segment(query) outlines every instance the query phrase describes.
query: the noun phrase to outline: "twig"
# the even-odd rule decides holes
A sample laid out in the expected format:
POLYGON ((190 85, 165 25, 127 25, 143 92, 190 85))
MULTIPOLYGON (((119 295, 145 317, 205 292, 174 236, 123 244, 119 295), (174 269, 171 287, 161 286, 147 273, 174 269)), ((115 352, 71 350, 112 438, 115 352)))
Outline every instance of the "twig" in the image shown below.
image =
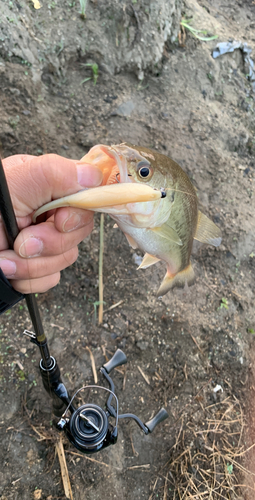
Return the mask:
POLYGON ((164 491, 163 500, 167 500, 167 477, 165 480, 164 491))
POLYGON ((90 461, 98 464, 101 465, 105 466, 109 468, 113 468, 120 471, 122 469, 105 463, 92 458, 87 456, 88 455, 84 455, 68 450, 66 450, 66 453, 69 453, 76 456, 84 458, 90 461))
POLYGON ((103 321, 103 261, 104 241, 104 215, 102 212, 100 219, 100 242, 99 263, 99 307, 98 318, 98 322, 100 325, 103 321))
POLYGON ((120 301, 115 304, 114 304, 105 310, 104 312, 107 312, 117 307, 123 303, 124 301, 125 300, 120 300, 120 301))
POLYGON ((127 377, 127 367, 125 367, 124 371, 124 375, 122 388, 123 392, 125 389, 127 377))
POLYGON ((64 331, 64 327, 62 327, 56 324, 52 323, 50 325, 51 327, 55 327, 62 331, 63 329, 64 331))
POLYGON ((41 440, 37 440, 39 441, 48 440, 49 438, 44 436, 30 423, 30 425, 34 432, 39 435, 40 439, 41 440))
POLYGON ((202 280, 202 283, 206 285, 215 295, 221 298, 221 295, 214 290, 205 280, 202 280))
POLYGON ((146 469, 150 469, 150 464, 145 464, 143 465, 139 465, 127 467, 127 470, 141 469, 142 468, 146 469))
POLYGON ((130 433, 130 438, 132 450, 134 456, 138 457, 139 455, 139 454, 135 448, 133 442, 132 436, 130 433))
POLYGON ((191 333, 189 332, 190 335, 193 341, 201 353, 203 356, 204 354, 204 353, 200 347, 198 343, 191 333))
POLYGON ((138 365, 138 369, 144 379, 149 386, 150 384, 150 382, 148 377, 147 376, 139 366, 138 365))
POLYGON ((23 476, 21 476, 21 477, 13 481, 12 480, 12 485, 14 485, 19 481, 21 480, 23 476))
POLYGON ((68 499, 73 500, 73 498, 69 475, 66 462, 65 455, 62 438, 60 438, 58 442, 56 444, 56 449, 58 456, 60 465, 61 473, 64 489, 65 495, 68 499))
POLYGON ((153 500, 152 499, 157 483, 159 478, 157 477, 155 482, 153 488, 152 492, 149 498, 149 500, 153 500))
POLYGON ((88 351, 90 355, 91 364, 92 368, 93 375, 95 384, 97 384, 98 379, 97 374, 95 363, 94 357, 92 352, 88 346, 86 348, 88 351))

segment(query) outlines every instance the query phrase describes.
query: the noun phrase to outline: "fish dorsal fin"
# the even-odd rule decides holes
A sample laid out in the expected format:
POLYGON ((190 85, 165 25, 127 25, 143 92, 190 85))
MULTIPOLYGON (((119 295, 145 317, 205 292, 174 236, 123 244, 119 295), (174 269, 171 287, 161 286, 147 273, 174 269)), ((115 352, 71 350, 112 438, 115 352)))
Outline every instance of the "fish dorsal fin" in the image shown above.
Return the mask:
POLYGON ((176 231, 166 223, 161 226, 150 229, 151 230, 157 234, 157 235, 169 240, 172 242, 176 243, 177 245, 182 246, 183 244, 176 231))
POLYGON ((193 238, 203 243, 207 243, 212 245, 216 247, 219 246, 222 240, 221 235, 221 230, 206 216, 199 211, 198 214, 198 220, 195 237, 193 238))
POLYGON ((143 258, 142 262, 138 268, 139 269, 143 269, 147 268, 156 263, 159 261, 160 261, 160 259, 154 256, 147 253, 146 253, 143 258))

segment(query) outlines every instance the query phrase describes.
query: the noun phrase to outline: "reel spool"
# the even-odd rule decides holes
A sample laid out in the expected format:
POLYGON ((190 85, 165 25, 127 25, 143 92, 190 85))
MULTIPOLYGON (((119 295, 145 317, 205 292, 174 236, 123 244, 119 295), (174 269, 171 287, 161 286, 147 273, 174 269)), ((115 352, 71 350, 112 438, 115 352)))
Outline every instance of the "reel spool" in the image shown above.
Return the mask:
POLYGON ((106 412, 96 404, 86 404, 79 407, 72 415, 69 423, 68 436, 71 442, 81 451, 87 453, 91 453, 96 452, 110 444, 114 444, 117 439, 117 434, 114 438, 114 432, 115 428, 110 424, 106 412))

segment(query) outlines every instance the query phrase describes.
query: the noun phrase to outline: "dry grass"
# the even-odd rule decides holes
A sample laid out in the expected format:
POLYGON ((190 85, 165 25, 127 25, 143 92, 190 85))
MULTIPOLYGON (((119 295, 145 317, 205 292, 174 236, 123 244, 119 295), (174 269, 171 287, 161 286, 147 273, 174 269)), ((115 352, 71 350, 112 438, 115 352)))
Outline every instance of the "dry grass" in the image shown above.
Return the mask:
POLYGON ((242 409, 237 399, 230 397, 221 402, 213 404, 203 409, 202 420, 193 419, 187 416, 186 421, 182 420, 180 427, 177 431, 175 442, 168 454, 170 458, 161 471, 158 486, 152 493, 150 499, 162 498, 166 500, 223 500, 245 499, 244 493, 246 486, 242 484, 242 477, 249 473, 242 464, 242 458, 247 451, 244 445, 242 444, 245 424, 242 409))

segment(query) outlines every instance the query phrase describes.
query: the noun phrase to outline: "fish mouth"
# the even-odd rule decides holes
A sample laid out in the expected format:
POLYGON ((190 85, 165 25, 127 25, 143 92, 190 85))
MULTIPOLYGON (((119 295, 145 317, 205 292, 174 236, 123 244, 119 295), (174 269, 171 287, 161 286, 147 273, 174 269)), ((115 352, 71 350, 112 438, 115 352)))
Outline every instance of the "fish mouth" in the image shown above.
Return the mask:
POLYGON ((95 166, 100 169, 103 174, 103 184, 106 185, 117 183, 128 183, 132 181, 128 173, 127 160, 125 156, 119 148, 118 146, 95 145, 80 161, 82 163, 89 163, 95 166))
POLYGON ((102 152, 103 152, 111 159, 115 160, 116 164, 116 166, 118 169, 115 176, 115 182, 121 183, 125 183, 132 182, 130 174, 128 172, 127 164, 127 160, 126 158, 119 149, 118 146, 100 146, 102 152))

